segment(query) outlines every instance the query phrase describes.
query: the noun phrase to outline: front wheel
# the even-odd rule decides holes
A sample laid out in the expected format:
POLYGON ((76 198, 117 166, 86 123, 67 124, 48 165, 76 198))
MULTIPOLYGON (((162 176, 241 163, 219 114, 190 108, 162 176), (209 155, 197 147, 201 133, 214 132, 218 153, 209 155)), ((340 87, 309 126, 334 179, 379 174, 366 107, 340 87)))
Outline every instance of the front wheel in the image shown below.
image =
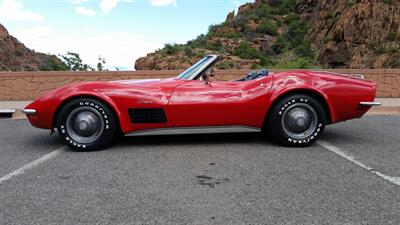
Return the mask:
POLYGON ((117 133, 118 126, 116 118, 109 106, 98 100, 90 98, 81 98, 72 100, 64 105, 59 112, 57 119, 57 129, 60 136, 66 143, 71 148, 74 150, 81 151, 95 150, 104 148, 111 144, 117 133))
POLYGON ((268 127, 269 133, 276 140, 284 145, 294 147, 304 147, 312 144, 320 137, 326 125, 326 117, 324 109, 316 99, 307 95, 296 94, 294 95, 288 96, 280 100, 273 105, 268 115, 266 127, 268 127))

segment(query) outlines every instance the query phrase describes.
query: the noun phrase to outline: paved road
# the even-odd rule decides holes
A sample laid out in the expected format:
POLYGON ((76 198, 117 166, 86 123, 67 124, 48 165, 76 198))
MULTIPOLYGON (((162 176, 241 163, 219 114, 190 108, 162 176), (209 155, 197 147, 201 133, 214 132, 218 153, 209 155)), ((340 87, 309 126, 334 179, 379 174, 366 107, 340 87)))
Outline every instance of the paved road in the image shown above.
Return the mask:
POLYGON ((400 116, 367 116, 362 119, 329 126, 321 140, 323 146, 316 144, 308 148, 286 148, 264 140, 258 134, 204 135, 126 138, 109 150, 79 153, 67 150, 55 135, 33 128, 24 120, 0 120, 0 179, 55 150, 61 152, 43 161, 0 183, 0 224, 290 224, 400 224, 400 186, 395 183, 400 175, 400 116), (372 167, 368 171, 361 166, 372 167))

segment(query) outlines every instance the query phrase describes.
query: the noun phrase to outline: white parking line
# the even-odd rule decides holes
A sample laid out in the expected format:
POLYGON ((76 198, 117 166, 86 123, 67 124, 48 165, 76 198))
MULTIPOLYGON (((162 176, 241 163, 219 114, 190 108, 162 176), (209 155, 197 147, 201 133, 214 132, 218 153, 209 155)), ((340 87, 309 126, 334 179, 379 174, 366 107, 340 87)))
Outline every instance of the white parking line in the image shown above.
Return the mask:
POLYGON ((35 160, 12 172, 0 178, 0 184, 12 178, 12 177, 17 176, 23 174, 27 171, 34 168, 43 163, 55 157, 61 153, 65 151, 64 150, 65 147, 63 146, 45 155, 40 158, 35 160))
POLYGON ((323 141, 318 141, 317 143, 326 149, 338 155, 343 158, 344 158, 360 167, 367 170, 372 173, 393 184, 400 186, 400 177, 394 177, 381 173, 370 167, 359 161, 352 156, 345 152, 339 148, 327 142, 323 141))

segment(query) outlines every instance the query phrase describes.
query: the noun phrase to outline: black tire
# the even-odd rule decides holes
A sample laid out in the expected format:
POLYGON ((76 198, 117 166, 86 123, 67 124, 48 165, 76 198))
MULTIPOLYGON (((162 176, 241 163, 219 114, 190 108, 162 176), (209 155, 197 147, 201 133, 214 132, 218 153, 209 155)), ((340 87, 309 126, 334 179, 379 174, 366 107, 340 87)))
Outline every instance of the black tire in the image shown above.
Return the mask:
POLYGON ((112 109, 104 103, 96 99, 84 97, 86 98, 73 99, 65 104, 58 113, 56 125, 58 132, 60 136, 70 148, 76 151, 87 151, 103 149, 107 147, 112 143, 118 132, 119 128, 118 122, 112 109))
POLYGON ((314 98, 310 96, 301 94, 295 94, 283 98, 279 100, 273 105, 268 114, 266 126, 269 134, 277 141, 285 146, 296 147, 304 147, 313 144, 321 135, 327 123, 326 115, 324 110, 320 103, 314 98))

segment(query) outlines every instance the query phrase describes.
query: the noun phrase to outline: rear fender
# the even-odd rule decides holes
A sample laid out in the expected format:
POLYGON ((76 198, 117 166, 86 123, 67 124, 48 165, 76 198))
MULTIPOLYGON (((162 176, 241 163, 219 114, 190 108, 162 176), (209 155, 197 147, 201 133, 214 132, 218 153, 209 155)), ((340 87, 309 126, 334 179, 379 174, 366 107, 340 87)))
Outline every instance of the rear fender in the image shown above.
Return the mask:
POLYGON ((329 120, 328 122, 333 123, 337 120, 337 116, 331 101, 328 96, 316 87, 316 82, 313 78, 308 75, 301 73, 291 75, 293 74, 287 74, 283 76, 281 75, 277 77, 274 81, 273 87, 272 87, 270 95, 270 101, 271 103, 269 108, 279 100, 279 99, 291 94, 308 94, 315 97, 322 102, 321 103, 325 109, 329 120))

